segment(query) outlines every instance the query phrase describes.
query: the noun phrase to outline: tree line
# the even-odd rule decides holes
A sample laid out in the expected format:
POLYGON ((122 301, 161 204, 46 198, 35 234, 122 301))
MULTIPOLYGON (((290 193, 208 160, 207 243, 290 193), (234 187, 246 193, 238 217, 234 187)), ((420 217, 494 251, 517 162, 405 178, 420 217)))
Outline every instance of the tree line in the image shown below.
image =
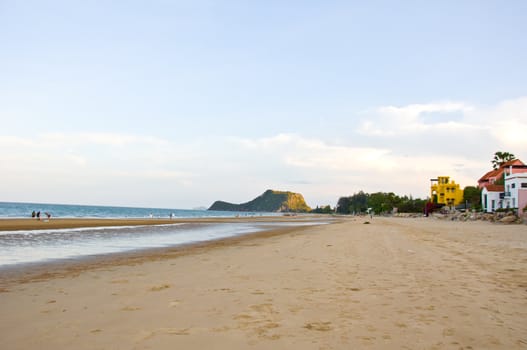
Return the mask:
MULTIPOLYGON (((339 198, 335 211, 340 214, 356 214, 365 213, 371 210, 376 214, 391 213, 397 208, 397 212, 406 213, 422 213, 429 199, 414 198, 406 195, 400 196, 392 192, 385 192, 367 193, 360 191, 352 195, 339 198)), ((481 190, 474 186, 468 186, 463 190, 464 198, 463 207, 474 209, 480 209, 481 190)))
POLYGON ((412 196, 399 196, 392 192, 378 192, 370 194, 360 191, 350 196, 344 197, 340 197, 337 204, 336 212, 342 214, 353 214, 366 213, 370 208, 375 214, 390 213, 395 207, 399 212, 416 213, 422 212, 427 201, 419 198, 414 199, 412 196))
MULTIPOLYGON (((333 209, 329 206, 318 207, 311 211, 317 213, 329 213, 336 212, 340 214, 356 214, 365 213, 371 210, 376 214, 391 213, 395 207, 398 212, 411 213, 418 213, 423 212, 428 199, 413 198, 412 196, 399 196, 391 192, 386 192, 366 193, 361 190, 353 195, 339 198, 336 208, 333 209)), ((463 203, 461 206, 467 209, 472 209, 481 210, 481 189, 475 186, 466 186, 463 191, 463 203)), ((491 163, 494 169, 498 169, 503 164, 508 161, 516 159, 513 153, 499 151, 495 153, 491 163)), ((503 179, 501 179, 495 184, 503 184, 503 179)))

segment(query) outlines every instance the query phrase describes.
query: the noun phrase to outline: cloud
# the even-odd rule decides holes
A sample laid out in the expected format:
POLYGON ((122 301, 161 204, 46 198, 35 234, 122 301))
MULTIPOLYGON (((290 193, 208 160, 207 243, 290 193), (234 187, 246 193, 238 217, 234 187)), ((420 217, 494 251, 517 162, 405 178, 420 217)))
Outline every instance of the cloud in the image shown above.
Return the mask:
POLYGON ((10 151, 0 153, 0 163, 9 164, 9 175, 14 177, 29 174, 46 182, 59 181, 70 183, 73 177, 80 183, 94 183, 98 181, 104 182, 104 178, 116 178, 133 177, 140 181, 141 179, 148 180, 162 179, 187 184, 191 181, 192 176, 190 172, 184 170, 185 161, 192 157, 185 146, 177 145, 166 140, 152 137, 112 133, 46 133, 30 138, 7 136, 0 136, 0 148, 10 151))
POLYGON ((461 102, 451 102, 378 107, 361 116, 360 127, 345 138, 308 137, 298 133, 280 133, 258 138, 217 136, 205 138, 189 143, 149 136, 122 133, 45 133, 32 137, 0 135, 0 163, 9 166, 0 176, 0 191, 5 199, 60 202, 153 205, 175 206, 180 208, 211 204, 213 200, 220 199, 236 202, 246 201, 269 188, 302 192, 310 205, 334 204, 338 197, 362 190, 369 192, 386 191, 423 197, 428 195, 429 179, 444 175, 450 176, 464 187, 475 184, 478 178, 489 169, 493 151, 509 151, 525 161, 527 149, 527 97, 504 101, 492 106, 477 106, 461 102))
POLYGON ((396 152, 422 155, 426 153, 433 157, 441 155, 462 155, 479 159, 488 159, 494 152, 499 150, 512 152, 518 156, 525 155, 527 150, 527 96, 500 102, 494 105, 486 106, 482 105, 478 106, 463 102, 450 102, 423 104, 413 104, 405 106, 382 106, 363 113, 357 133, 364 141, 390 143, 390 149, 396 152))
POLYGON ((480 118, 487 124, 492 136, 504 146, 513 148, 524 152, 527 151, 527 97, 523 97, 517 99, 504 101, 491 109, 481 111, 480 118))
POLYGON ((444 102, 440 103, 420 104, 413 104, 401 107, 391 106, 382 106, 370 111, 364 112, 367 116, 360 122, 359 132, 366 135, 383 136, 389 136, 419 132, 424 132, 438 128, 452 130, 452 129, 479 128, 476 126, 461 122, 454 119, 448 119, 454 117, 460 113, 464 114, 469 113, 474 110, 473 106, 467 104, 456 102, 444 102), (432 113, 442 116, 441 121, 434 123, 426 120, 426 116, 432 113))
POLYGON ((315 169, 323 169, 335 171, 346 171, 353 170, 357 171, 378 170, 388 170, 395 165, 388 156, 391 150, 382 148, 358 147, 351 147, 329 144, 320 139, 310 138, 305 138, 295 134, 280 134, 272 137, 256 139, 238 139, 238 143, 252 152, 271 152, 274 156, 278 157, 282 165, 298 168, 315 169))
POLYGON ((481 162, 462 155, 436 155, 432 157, 424 155, 407 156, 397 151, 397 147, 390 148, 384 147, 361 147, 331 144, 319 139, 307 138, 294 134, 281 134, 273 137, 256 139, 240 139, 239 144, 244 146, 254 155, 270 152, 274 155, 278 171, 272 175, 279 179, 280 174, 294 174, 294 178, 301 178, 306 184, 282 179, 283 186, 290 184, 303 191, 306 197, 319 198, 318 204, 331 203, 330 199, 361 190, 370 192, 383 191, 394 191, 401 194, 411 194, 415 196, 426 197, 428 193, 429 179, 441 175, 451 176, 464 186, 475 184, 476 179, 470 172, 482 166, 481 162))
POLYGON ((481 130, 485 130, 500 141, 516 144, 527 144, 527 138, 520 135, 526 130, 527 120, 527 96, 521 98, 503 101, 494 106, 481 106, 477 107, 463 102, 448 102, 424 104, 413 104, 401 107, 391 106, 381 106, 371 111, 367 111, 360 124, 359 133, 376 136, 381 135, 389 136, 413 134, 434 131, 447 131, 462 130, 466 132, 481 130), (430 113, 435 113, 443 116, 436 121, 430 121, 425 117, 430 113))

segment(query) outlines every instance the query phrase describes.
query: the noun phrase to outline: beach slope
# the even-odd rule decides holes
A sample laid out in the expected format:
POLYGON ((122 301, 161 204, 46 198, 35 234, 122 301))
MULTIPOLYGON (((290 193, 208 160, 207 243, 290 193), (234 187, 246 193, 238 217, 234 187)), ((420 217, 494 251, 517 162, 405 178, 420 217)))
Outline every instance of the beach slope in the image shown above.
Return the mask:
POLYGON ((279 234, 260 234, 221 243, 217 242, 186 249, 186 254, 145 255, 142 259, 119 259, 102 264, 88 264, 72 272, 57 273, 32 280, 11 278, 0 281, 0 334, 3 349, 175 349, 352 349, 526 349, 527 340, 527 251, 525 226, 503 226, 480 222, 458 223, 428 219, 373 219, 369 225, 364 224, 365 219, 357 218, 322 226, 290 229, 279 234))

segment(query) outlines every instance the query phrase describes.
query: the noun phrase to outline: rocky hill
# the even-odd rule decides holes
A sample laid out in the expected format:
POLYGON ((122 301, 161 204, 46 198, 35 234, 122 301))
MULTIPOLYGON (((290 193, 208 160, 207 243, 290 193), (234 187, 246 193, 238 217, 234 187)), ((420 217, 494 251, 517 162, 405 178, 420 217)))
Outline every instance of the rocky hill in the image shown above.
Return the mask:
POLYGON ((244 211, 267 212, 307 212, 311 210, 309 206, 305 202, 304 197, 300 194, 287 191, 283 191, 267 190, 260 196, 248 202, 240 204, 234 204, 222 201, 217 201, 207 210, 230 211, 244 211))

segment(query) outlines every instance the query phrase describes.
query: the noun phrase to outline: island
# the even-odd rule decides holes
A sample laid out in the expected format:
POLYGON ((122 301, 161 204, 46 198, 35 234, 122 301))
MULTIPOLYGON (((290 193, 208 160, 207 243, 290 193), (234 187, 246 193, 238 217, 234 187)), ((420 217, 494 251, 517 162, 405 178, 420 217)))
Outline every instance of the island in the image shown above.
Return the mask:
POLYGON ((263 212, 309 212, 311 209, 306 203, 302 194, 286 191, 278 191, 269 189, 256 198, 248 202, 240 204, 235 204, 222 201, 215 201, 208 210, 223 211, 240 211, 244 212, 248 211, 263 212))

